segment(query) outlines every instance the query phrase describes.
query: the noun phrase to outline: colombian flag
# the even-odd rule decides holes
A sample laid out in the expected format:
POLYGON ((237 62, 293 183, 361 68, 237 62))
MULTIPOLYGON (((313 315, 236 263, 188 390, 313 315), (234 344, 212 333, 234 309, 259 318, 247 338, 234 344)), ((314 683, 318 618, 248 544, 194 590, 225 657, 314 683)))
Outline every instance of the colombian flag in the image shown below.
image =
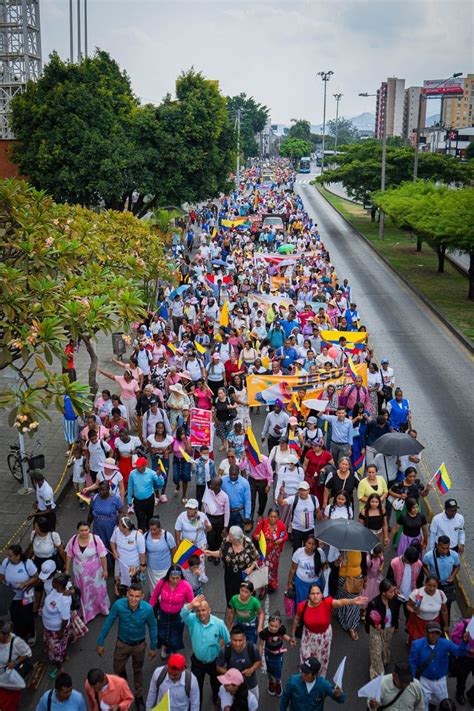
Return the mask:
POLYGON ((355 381, 357 377, 357 373, 355 369, 354 364, 350 356, 349 355, 346 367, 346 368, 350 375, 353 381, 355 381))
POLYGON ((158 457, 158 465, 160 469, 166 480, 168 475, 167 474, 166 470, 160 457, 158 457))
POLYGON ((249 424, 245 433, 245 437, 244 441, 247 458, 252 465, 256 466, 262 462, 261 454, 254 434, 249 424))
POLYGON ((452 483, 448 472, 446 467, 443 462, 438 469, 435 475, 436 484, 441 494, 446 494, 452 486, 452 483))
POLYGON ((362 478, 364 473, 365 465, 365 457, 362 453, 354 463, 353 468, 354 466, 354 471, 358 474, 359 478, 362 478))
POLYGON ((201 344, 197 341, 195 339, 194 344, 194 345, 196 349, 200 354, 204 355, 206 352, 206 347, 201 344))
POLYGON ((164 695, 163 697, 157 705, 153 707, 154 708, 150 711, 171 711, 169 692, 168 690, 164 695))
POLYGON ((176 353, 176 350, 174 346, 171 342, 168 342, 165 347, 166 352, 168 356, 172 358, 175 357, 176 353))
POLYGON ((92 496, 90 496, 81 492, 76 492, 76 496, 82 501, 88 505, 90 505, 92 498, 92 496))
POLYGON ((265 561, 266 557, 267 549, 267 545, 263 530, 262 530, 259 535, 258 540, 258 546, 259 554, 261 561, 265 561))
POLYGON ((189 463, 194 463, 194 461, 192 457, 186 452, 182 446, 179 446, 179 449, 185 461, 189 463))
POLYGON ((179 565, 184 568, 188 568, 188 562, 189 558, 193 555, 197 555, 199 556, 205 553, 193 543, 187 539, 183 539, 177 549, 173 557, 173 562, 175 565, 179 565))
POLYGON ((368 336, 368 332, 356 332, 348 331, 350 332, 331 330, 321 330, 320 334, 321 338, 321 345, 327 345, 328 347, 334 345, 339 345, 339 339, 342 337, 346 338, 347 342, 345 348, 349 351, 359 351, 363 350, 367 342, 368 336))
POLYGON ((220 313, 219 324, 219 325, 224 327, 228 327, 229 323, 229 311, 228 302, 226 301, 225 300, 220 313))

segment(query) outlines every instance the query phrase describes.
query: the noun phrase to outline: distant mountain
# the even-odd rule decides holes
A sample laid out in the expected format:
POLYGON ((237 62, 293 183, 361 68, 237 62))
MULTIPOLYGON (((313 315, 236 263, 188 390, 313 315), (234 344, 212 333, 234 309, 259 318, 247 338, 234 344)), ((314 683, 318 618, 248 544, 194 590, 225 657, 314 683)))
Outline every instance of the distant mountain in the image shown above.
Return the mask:
MULTIPOLYGON (((375 114, 368 112, 364 112, 349 119, 359 131, 374 131, 375 125, 375 114)), ((287 132, 289 127, 284 124, 272 124, 272 128, 278 136, 283 136, 287 132)), ((311 124, 311 131, 317 134, 322 132, 322 124, 315 125, 311 124)))

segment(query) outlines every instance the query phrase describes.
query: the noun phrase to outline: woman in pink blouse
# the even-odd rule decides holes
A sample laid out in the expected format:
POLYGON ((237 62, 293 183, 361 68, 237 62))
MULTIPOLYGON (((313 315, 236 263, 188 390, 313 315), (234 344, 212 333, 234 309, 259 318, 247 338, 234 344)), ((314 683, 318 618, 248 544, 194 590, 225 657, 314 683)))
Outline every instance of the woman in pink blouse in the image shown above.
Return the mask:
POLYGON ((179 565, 172 565, 163 579, 159 580, 153 591, 149 602, 157 612, 158 634, 158 644, 161 648, 161 657, 165 659, 168 655, 184 648, 183 636, 184 626, 180 616, 180 612, 184 605, 192 602, 194 595, 191 585, 183 577, 183 571, 179 565))
POLYGON ((118 376, 98 368, 98 372, 117 383, 120 389, 120 398, 127 410, 128 420, 130 428, 132 429, 136 428, 136 417, 137 394, 140 389, 139 383, 134 379, 132 371, 126 369, 123 376, 118 376))

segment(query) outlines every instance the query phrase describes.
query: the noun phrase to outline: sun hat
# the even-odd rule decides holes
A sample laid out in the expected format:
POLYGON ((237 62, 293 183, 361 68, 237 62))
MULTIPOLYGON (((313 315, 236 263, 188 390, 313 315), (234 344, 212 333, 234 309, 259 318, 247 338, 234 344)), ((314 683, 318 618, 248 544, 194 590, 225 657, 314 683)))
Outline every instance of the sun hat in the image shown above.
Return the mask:
POLYGON ((182 387, 181 383, 178 383, 171 385, 169 388, 170 391, 175 392, 179 394, 184 394, 183 385, 182 387))
POLYGON ((115 460, 111 457, 107 457, 109 458, 106 458, 102 465, 102 468, 114 471, 118 470, 118 465, 117 467, 115 460))

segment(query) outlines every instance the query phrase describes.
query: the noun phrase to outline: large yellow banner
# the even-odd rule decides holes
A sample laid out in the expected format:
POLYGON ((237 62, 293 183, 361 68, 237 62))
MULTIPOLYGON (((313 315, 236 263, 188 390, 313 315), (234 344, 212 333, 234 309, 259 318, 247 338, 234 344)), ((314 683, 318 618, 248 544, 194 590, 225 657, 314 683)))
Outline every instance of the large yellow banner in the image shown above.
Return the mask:
MULTIPOLYGON (((351 375, 345 366, 325 372, 321 372, 316 375, 298 375, 294 376, 286 375, 279 376, 263 375, 248 375, 246 379, 249 406, 256 406, 273 404, 279 398, 284 404, 290 402, 294 394, 301 390, 305 390, 306 394, 305 399, 311 397, 318 397, 327 385, 332 383, 338 391, 353 381, 351 375)), ((365 363, 354 365, 354 370, 363 380, 363 384, 367 387, 367 367, 365 363)))

